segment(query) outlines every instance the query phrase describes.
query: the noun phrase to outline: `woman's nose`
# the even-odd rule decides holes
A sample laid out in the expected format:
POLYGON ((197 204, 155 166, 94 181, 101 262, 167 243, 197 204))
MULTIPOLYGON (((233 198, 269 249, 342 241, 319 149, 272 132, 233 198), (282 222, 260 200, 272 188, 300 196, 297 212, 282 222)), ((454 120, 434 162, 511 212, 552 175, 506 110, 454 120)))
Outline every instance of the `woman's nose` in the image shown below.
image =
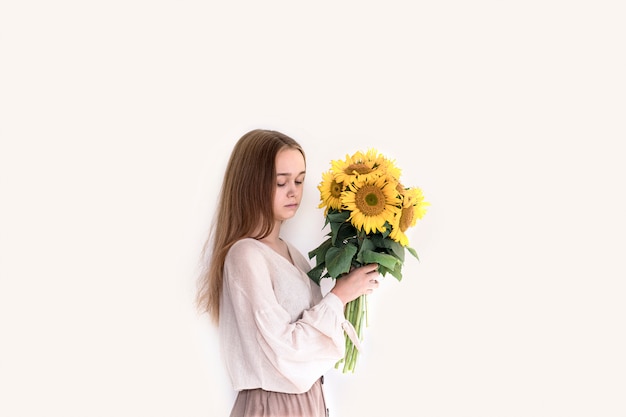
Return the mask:
POLYGON ((295 184, 289 183, 288 188, 287 195, 290 196, 290 197, 295 195, 296 193, 296 188, 295 184))

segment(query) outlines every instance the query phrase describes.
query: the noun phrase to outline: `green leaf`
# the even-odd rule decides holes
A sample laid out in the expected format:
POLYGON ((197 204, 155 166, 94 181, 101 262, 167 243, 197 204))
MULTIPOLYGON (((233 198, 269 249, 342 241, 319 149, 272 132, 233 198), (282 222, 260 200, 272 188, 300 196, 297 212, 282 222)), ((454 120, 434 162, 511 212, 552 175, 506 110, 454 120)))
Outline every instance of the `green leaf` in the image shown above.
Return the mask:
POLYGON ((393 271, 396 268, 397 264, 401 263, 399 259, 396 256, 388 254, 376 252, 369 250, 363 252, 363 261, 365 264, 372 263, 377 263, 393 271))
POLYGON ((378 272, 383 276, 385 276, 390 270, 384 266, 383 265, 379 265, 378 272))
POLYGON ((322 262, 311 269, 306 273, 312 281, 319 285, 323 278, 332 278, 328 273, 326 269, 326 262, 322 262))
POLYGON ((343 223, 347 221, 350 215, 350 211, 344 211, 338 212, 340 211, 333 210, 328 212, 327 217, 328 222, 333 223, 343 223))
POLYGON ((323 242, 316 248, 308 253, 309 258, 312 259, 314 256, 316 259, 316 265, 320 265, 320 264, 324 263, 327 250, 333 245, 330 237, 323 242))
POLYGON ((350 211, 344 211, 340 212, 334 211, 327 214, 327 219, 330 223, 330 226, 333 246, 334 245, 341 245, 346 235, 349 236, 353 233, 351 227, 351 223, 347 221, 350 215, 350 211), (347 227, 350 229, 343 229, 347 227))
POLYGON ((322 262, 307 272, 307 274, 311 280, 313 280, 316 284, 320 285, 320 281, 324 277, 322 276, 325 270, 325 264, 326 263, 322 262))
POLYGON ((419 258, 417 252, 412 248, 407 246, 406 248, 405 246, 406 250, 408 250, 419 262, 419 258))
POLYGON ((393 270, 390 270, 389 273, 393 276, 400 282, 402 279, 402 275, 401 271, 402 267, 402 264, 398 264, 397 268, 393 270))
POLYGON ((349 272, 352 260, 357 251, 357 247, 352 244, 347 244, 340 247, 330 247, 326 253, 325 260, 327 270, 331 277, 337 278, 343 274, 349 272))
POLYGON ((333 245, 338 246, 342 246, 346 240, 353 239, 356 235, 356 230, 353 225, 349 222, 344 222, 339 225, 334 235, 333 241, 333 245))
POLYGON ((356 257, 356 259, 359 263, 364 264, 363 257, 363 253, 367 251, 375 251, 376 247, 374 243, 371 239, 367 238, 363 240, 362 239, 360 246, 360 248, 356 257))
POLYGON ((378 248, 386 248, 385 238, 379 233, 369 235, 366 240, 370 240, 373 244, 375 246, 378 248))
POLYGON ((391 239, 386 239, 384 243, 385 243, 385 247, 395 254, 398 259, 402 262, 404 262, 405 256, 405 251, 403 246, 399 243, 391 239))

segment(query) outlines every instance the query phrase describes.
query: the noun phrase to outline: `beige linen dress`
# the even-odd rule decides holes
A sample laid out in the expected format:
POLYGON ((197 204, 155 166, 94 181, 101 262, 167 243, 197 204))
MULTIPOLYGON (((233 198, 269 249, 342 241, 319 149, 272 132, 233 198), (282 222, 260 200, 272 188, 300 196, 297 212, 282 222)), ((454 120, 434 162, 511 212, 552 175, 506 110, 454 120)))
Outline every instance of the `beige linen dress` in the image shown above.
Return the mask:
POLYGON ((323 296, 320 287, 311 280, 306 273, 311 267, 308 260, 287 241, 293 264, 263 243, 246 237, 232 246, 225 260, 223 293, 220 305, 220 321, 219 328, 221 351, 233 387, 238 394, 230 417, 308 416, 323 417, 327 414, 322 385, 324 373, 331 369, 344 355, 345 347, 344 331, 353 332, 351 325, 345 318, 341 300, 331 292, 323 296))

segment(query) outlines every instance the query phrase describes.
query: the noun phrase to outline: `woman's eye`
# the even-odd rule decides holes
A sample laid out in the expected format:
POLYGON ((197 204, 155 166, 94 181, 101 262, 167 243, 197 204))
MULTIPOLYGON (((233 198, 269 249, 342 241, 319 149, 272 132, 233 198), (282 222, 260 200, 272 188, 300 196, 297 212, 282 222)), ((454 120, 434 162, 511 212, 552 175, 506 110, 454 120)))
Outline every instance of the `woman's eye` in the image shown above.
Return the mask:
MULTIPOLYGON (((302 185, 304 182, 304 180, 298 180, 294 181, 294 184, 300 186, 298 185, 302 185)), ((288 183, 289 182, 285 182, 283 183, 277 183, 277 187, 283 187, 287 185, 288 183)))

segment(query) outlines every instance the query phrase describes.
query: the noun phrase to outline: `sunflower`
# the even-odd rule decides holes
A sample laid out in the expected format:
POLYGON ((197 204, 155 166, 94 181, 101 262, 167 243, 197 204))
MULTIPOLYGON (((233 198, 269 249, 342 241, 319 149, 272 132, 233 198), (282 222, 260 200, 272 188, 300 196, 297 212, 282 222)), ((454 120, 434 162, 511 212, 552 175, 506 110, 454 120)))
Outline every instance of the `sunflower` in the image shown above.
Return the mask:
POLYGON ((344 160, 335 160, 331 162, 332 171, 335 173, 337 182, 342 183, 346 185, 358 180, 370 182, 385 174, 385 168, 382 159, 377 157, 369 153, 364 154, 359 151, 351 156, 347 155, 344 160))
POLYGON ((326 215, 330 209, 334 209, 341 210, 341 203, 340 199, 343 188, 342 184, 337 182, 335 175, 331 172, 326 172, 322 174, 322 181, 317 187, 320 192, 321 203, 319 204, 318 208, 326 207, 324 215, 326 215))
POLYGON ((423 218, 427 211, 426 207, 431 203, 424 201, 424 197, 423 193, 421 189, 416 187, 406 189, 403 198, 403 207, 413 206, 415 211, 415 219, 411 223, 409 227, 414 226, 417 220, 423 218))
POLYGON ((387 158, 381 154, 376 150, 372 148, 366 152, 365 156, 365 160, 370 161, 374 161, 376 167, 383 171, 396 182, 398 182, 401 175, 401 170, 395 165, 395 161, 387 158))
POLYGON ((393 240, 398 242, 403 246, 407 246, 409 243, 408 238, 405 233, 408 228, 415 226, 417 220, 422 218, 426 212, 426 207, 430 204, 424 201, 424 197, 420 188, 410 188, 404 189, 401 184, 398 183, 397 190, 401 189, 402 203, 402 207, 397 225, 392 230, 389 236, 393 240))
POLYGON ((358 229, 363 230, 367 233, 379 231, 383 233, 386 229, 385 222, 393 223, 395 217, 400 214, 401 201, 400 197, 396 191, 396 184, 388 181, 386 177, 382 176, 372 182, 358 181, 350 184, 342 193, 341 201, 343 205, 343 209, 351 211, 349 219, 354 226, 358 229))

